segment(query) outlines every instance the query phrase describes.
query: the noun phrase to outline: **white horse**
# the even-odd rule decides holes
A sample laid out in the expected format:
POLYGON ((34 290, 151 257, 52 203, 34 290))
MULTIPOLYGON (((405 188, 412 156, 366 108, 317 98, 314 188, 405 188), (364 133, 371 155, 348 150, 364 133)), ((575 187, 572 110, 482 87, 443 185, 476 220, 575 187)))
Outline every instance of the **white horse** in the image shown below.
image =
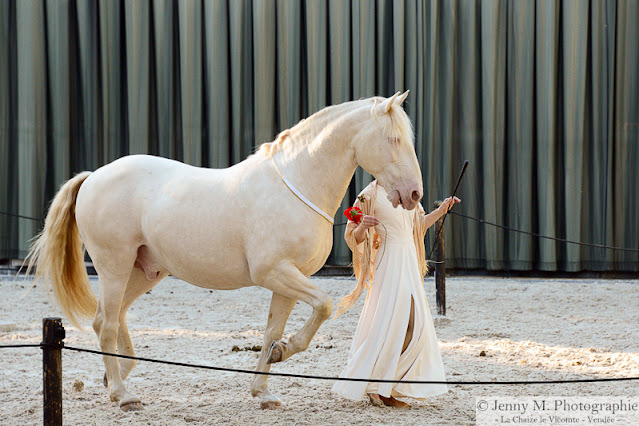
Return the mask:
MULTIPOLYGON (((28 257, 29 265, 37 267, 36 278, 51 284, 57 300, 66 316, 78 327, 80 317, 94 317, 93 324, 102 351, 133 356, 134 352, 126 323, 126 313, 131 304, 169 274, 200 287, 211 289, 235 289, 250 286, 261 286, 273 292, 263 346, 256 371, 268 372, 272 363, 282 361, 307 348, 319 327, 332 314, 332 302, 329 296, 308 279, 325 263, 332 246, 332 221, 358 164, 375 176, 388 191, 391 203, 411 210, 418 204, 423 192, 421 173, 415 153, 412 129, 408 116, 400 106, 408 93, 389 98, 369 98, 325 108, 280 134, 275 142, 263 144, 255 154, 227 169, 198 168, 163 158, 141 155, 123 157, 92 172, 80 173, 65 183, 53 200, 42 232, 34 243, 28 257), (312 314, 303 327, 286 342, 281 340, 288 315, 299 299, 313 307, 312 314), (92 259, 99 278, 99 302, 90 288, 83 258, 83 244, 92 259)), ((123 381, 135 366, 135 361, 104 356, 105 381, 111 400, 118 401, 124 411, 142 409, 140 399, 128 392, 123 381)), ((256 375, 251 384, 251 395, 260 398, 261 408, 277 408, 281 401, 268 391, 266 375, 256 375)))

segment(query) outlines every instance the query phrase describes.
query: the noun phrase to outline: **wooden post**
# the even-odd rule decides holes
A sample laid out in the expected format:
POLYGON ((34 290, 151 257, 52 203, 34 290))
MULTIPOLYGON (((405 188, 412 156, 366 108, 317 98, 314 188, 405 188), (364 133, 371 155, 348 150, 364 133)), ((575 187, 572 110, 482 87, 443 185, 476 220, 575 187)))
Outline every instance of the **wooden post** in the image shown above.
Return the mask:
MULTIPOLYGON (((437 237, 434 243, 434 255, 436 263, 435 270, 436 292, 436 296, 437 314, 445 316, 446 314, 446 304, 445 273, 444 234, 444 215, 435 224, 435 234, 437 237)), ((441 201, 436 201, 433 206, 437 208, 441 205, 441 201)))
POLYGON ((65 331, 60 318, 43 318, 43 340, 42 344, 43 356, 43 415, 44 425, 62 425, 62 370, 61 355, 65 331))

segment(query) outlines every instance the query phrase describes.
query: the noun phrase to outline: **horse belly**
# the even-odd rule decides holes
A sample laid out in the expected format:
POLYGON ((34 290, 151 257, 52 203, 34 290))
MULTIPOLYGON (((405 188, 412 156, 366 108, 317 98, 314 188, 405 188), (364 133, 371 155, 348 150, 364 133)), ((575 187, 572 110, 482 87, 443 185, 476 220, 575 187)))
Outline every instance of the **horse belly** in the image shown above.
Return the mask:
POLYGON ((203 288, 223 290, 229 290, 247 287, 254 285, 251 281, 249 272, 247 267, 237 262, 237 256, 232 262, 226 262, 214 259, 198 260, 189 257, 175 256, 165 263, 169 265, 166 269, 174 276, 189 283, 203 288))
MULTIPOLYGON (((182 212, 175 215, 166 215, 156 218, 158 222, 150 231, 145 228, 145 238, 156 254, 156 261, 162 264, 171 275, 198 286, 213 289, 234 289, 254 285, 251 281, 245 253, 238 237, 233 231, 234 227, 221 225, 211 226, 206 224, 213 223, 205 216, 192 215, 191 212, 182 212)), ((218 216, 217 222, 221 221, 218 216)))

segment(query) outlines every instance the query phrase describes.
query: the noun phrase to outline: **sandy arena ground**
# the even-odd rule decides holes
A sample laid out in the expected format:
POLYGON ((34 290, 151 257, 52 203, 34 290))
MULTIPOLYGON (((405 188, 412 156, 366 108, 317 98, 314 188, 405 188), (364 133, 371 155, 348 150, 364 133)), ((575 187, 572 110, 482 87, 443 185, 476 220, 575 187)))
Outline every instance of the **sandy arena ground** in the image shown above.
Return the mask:
MULTIPOLYGON (((448 278, 447 283, 448 309, 446 317, 437 317, 434 310, 434 278, 427 278, 425 284, 449 380, 542 380, 639 376, 639 280, 557 280, 478 278, 448 278)), ((126 414, 110 401, 102 382, 104 370, 100 355, 63 351, 64 420, 69 425, 133 424, 138 425, 227 424, 475 424, 475 398, 482 396, 639 396, 639 381, 599 383, 514 386, 451 386, 449 393, 415 404, 408 410, 372 407, 365 401, 351 402, 331 393, 332 381, 308 380, 273 377, 269 381, 270 389, 284 400, 283 410, 263 411, 248 390, 252 376, 140 362, 127 381, 129 390, 143 399, 145 410, 126 414)), ((232 291, 208 291, 169 277, 132 306, 127 320, 138 356, 235 368, 254 369, 259 354, 246 349, 261 343, 271 293, 258 287, 232 291)), ((36 348, 0 350, 0 425, 40 424, 42 420, 42 382, 41 351, 36 348)), ((0 281, 0 345, 41 342, 41 318, 60 315, 59 309, 39 288, 23 296, 31 281, 4 277, 0 281)), ((344 365, 364 298, 340 319, 328 321, 320 328, 309 349, 274 367, 272 371, 337 376, 344 365)), ((315 282, 336 300, 350 292, 355 282, 349 278, 314 278, 315 282)), ((97 337, 92 333, 82 333, 66 322, 67 345, 97 349, 97 337)), ((298 303, 289 320, 287 334, 300 329, 310 312, 309 306, 298 303)))

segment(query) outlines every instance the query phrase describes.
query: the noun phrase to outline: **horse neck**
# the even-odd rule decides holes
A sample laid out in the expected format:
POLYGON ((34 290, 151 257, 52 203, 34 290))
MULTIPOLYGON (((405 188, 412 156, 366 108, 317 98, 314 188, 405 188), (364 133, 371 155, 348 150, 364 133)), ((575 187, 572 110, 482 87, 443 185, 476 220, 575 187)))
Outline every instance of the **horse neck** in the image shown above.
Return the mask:
POLYGON ((274 158, 283 174, 308 198, 331 216, 334 216, 337 211, 355 171, 356 167, 351 141, 365 123, 364 117, 369 115, 370 107, 363 111, 354 111, 355 105, 348 109, 349 103, 341 108, 335 107, 310 117, 288 131, 287 140, 274 158))

